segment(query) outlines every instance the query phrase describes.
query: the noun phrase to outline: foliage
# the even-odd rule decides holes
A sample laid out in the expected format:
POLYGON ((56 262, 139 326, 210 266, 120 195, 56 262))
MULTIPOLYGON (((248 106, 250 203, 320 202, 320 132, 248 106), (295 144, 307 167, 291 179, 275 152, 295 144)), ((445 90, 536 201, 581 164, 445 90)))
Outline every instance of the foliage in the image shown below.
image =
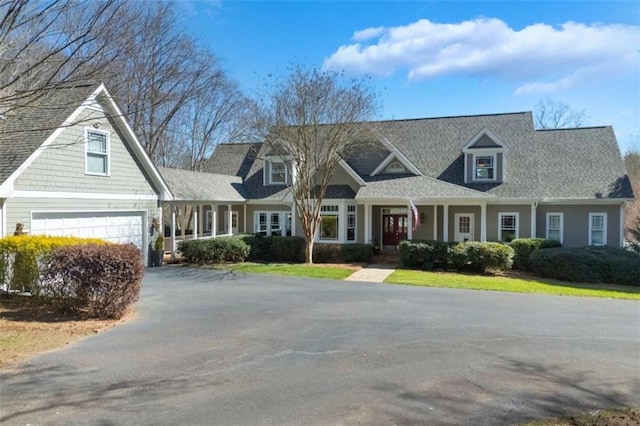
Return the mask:
POLYGON ((238 236, 238 238, 242 239, 250 248, 248 259, 254 261, 268 261, 272 260, 272 238, 270 237, 258 234, 246 234, 238 236))
POLYGON ((342 262, 350 263, 355 262, 362 262, 366 263, 370 262, 374 255, 373 250, 373 246, 369 244, 346 244, 342 245, 341 252, 341 258, 342 262))
POLYGON ((507 270, 512 268, 514 252, 512 248, 505 244, 496 242, 483 242, 470 241, 459 243, 453 246, 449 254, 449 266, 457 270, 470 270, 478 272, 485 272, 488 270, 507 270))
POLYGON ((530 259, 531 254, 537 250, 541 249, 562 247, 560 242, 556 240, 551 240, 539 238, 519 238, 511 241, 509 244, 514 250, 515 254, 514 253, 513 265, 514 269, 530 271, 531 270, 530 259))
POLYGON ((337 263, 341 262, 341 245, 337 244, 313 244, 313 260, 318 263, 337 263))
POLYGON ((492 276, 446 272, 434 272, 410 270, 397 270, 385 280, 386 283, 430 287, 502 291, 524 293, 552 294, 557 295, 630 299, 640 300, 640 293, 637 287, 630 287, 599 284, 563 283, 548 279, 531 276, 524 277, 492 276))
POLYGON ((164 238, 162 234, 160 233, 159 233, 155 241, 154 249, 157 251, 164 251, 164 238))
POLYGON ((627 250, 604 246, 600 247, 590 246, 589 247, 567 248, 555 248, 543 250, 539 250, 532 254, 531 259, 532 272, 537 275, 572 282, 607 283, 640 286, 640 255, 627 250))
POLYGON ((218 238, 190 240, 179 241, 178 248, 188 263, 207 264, 211 264, 229 262, 243 262, 249 257, 250 247, 241 237, 222 237, 218 238))
POLYGON ((272 240, 271 244, 272 248, 272 260, 279 262, 299 263, 304 262, 304 256, 305 238, 294 236, 276 236, 271 238, 272 240))
POLYGON ((99 318, 120 318, 133 303, 138 300, 144 269, 141 251, 134 244, 111 245, 86 244, 56 248, 44 269, 40 295, 51 301, 58 307, 71 311, 87 310, 90 315, 99 318))
POLYGON ((8 290, 28 291, 33 293, 37 292, 42 269, 48 258, 56 248, 68 246, 94 244, 101 245, 110 244, 100 239, 90 239, 75 237, 64 237, 37 235, 19 235, 17 236, 10 236, 0 239, 0 286, 8 290))
POLYGON ((400 261, 403 266, 409 268, 415 268, 427 270, 431 270, 435 268, 446 268, 450 249, 451 243, 434 241, 407 241, 400 242, 400 261))

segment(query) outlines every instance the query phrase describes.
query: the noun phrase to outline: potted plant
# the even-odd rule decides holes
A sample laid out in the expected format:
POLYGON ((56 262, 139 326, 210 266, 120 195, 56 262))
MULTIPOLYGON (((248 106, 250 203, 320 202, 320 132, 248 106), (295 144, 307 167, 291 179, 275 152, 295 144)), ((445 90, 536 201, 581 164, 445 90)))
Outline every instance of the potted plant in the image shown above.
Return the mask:
POLYGON ((162 266, 164 253, 164 237, 160 232, 157 236, 154 244, 154 248, 152 258, 152 266, 162 266))

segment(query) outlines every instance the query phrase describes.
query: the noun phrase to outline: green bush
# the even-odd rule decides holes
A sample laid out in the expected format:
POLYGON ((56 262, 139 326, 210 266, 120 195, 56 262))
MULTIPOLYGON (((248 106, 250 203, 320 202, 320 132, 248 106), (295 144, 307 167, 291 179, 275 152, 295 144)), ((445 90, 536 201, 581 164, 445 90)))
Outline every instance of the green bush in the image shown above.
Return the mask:
POLYGON ((597 282, 640 286, 640 255, 624 249, 603 246, 603 247, 589 246, 591 247, 563 248, 553 248, 537 251, 531 255, 531 269, 534 274, 544 277, 573 282, 593 283, 597 282))
POLYGON ((341 245, 337 244, 314 244, 313 249, 313 263, 341 263, 341 245))
POLYGON ((272 261, 272 239, 273 238, 257 234, 248 234, 237 237, 244 241, 250 248, 250 251, 248 259, 254 261, 272 261))
POLYGON ((141 251, 133 244, 103 245, 90 244, 55 248, 44 270, 39 294, 59 308, 75 311, 84 310, 94 317, 101 318, 120 318, 133 303, 138 299, 144 271, 141 251))
POLYGON ((483 242, 470 241, 458 243, 451 248, 449 259, 449 266, 458 270, 470 270, 478 272, 485 272, 488 270, 506 270, 511 268, 513 263, 514 250, 506 244, 495 242, 483 242))
POLYGON ((271 237, 271 260, 279 262, 299 263, 303 263, 305 259, 304 260, 305 239, 301 237, 291 236, 279 237, 271 237))
POLYGON ((248 258, 250 251, 250 247, 243 238, 237 237, 220 237, 220 238, 189 240, 179 241, 178 248, 188 263, 207 264, 212 264, 230 262, 243 262, 248 258))
POLYGON ((514 269, 530 271, 531 269, 530 258, 531 254, 540 249, 555 248, 562 246, 560 242, 556 240, 551 240, 539 238, 521 238, 512 240, 509 244, 514 250, 515 254, 514 253, 513 265, 514 269))
POLYGON ((369 262, 373 257, 373 246, 369 244, 344 244, 341 249, 341 260, 346 263, 359 262, 369 262))
POLYGON ((427 270, 431 270, 435 268, 446 268, 447 266, 450 248, 453 244, 444 242, 432 241, 402 241, 400 244, 400 260, 403 267, 410 268, 415 268, 427 270))

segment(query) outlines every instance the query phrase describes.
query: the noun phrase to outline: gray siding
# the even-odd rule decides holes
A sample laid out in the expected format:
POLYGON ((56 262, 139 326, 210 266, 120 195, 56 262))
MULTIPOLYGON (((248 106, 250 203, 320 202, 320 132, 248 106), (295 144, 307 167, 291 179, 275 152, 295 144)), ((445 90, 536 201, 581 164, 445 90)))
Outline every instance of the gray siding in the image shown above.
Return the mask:
MULTIPOLYGON (((496 181, 494 181, 498 183, 503 182, 504 172, 504 157, 503 153, 497 153, 496 156, 496 166, 495 164, 496 181)), ((465 170, 467 182, 474 182, 474 167, 473 154, 466 154, 466 170, 465 170)), ((487 182, 493 182, 492 180, 487 182)))
POLYGON ((417 206, 419 213, 424 215, 424 220, 421 224, 416 231, 413 231, 412 238, 415 240, 434 240, 433 229, 433 206, 417 206))
POLYGON ((57 139, 41 153, 38 157, 15 181, 15 190, 74 192, 140 194, 152 195, 156 192, 132 156, 129 150, 109 121, 103 114, 96 111, 87 111, 80 119, 81 124, 64 129, 57 139), (97 176, 85 174, 85 153, 84 130, 85 126, 92 126, 98 123, 100 131, 109 131, 110 149, 110 176, 97 176))
POLYGON ((360 186, 349 174, 342 166, 338 165, 335 169, 332 177, 329 183, 331 185, 347 185, 357 192, 360 186))
POLYGON ((569 247, 584 246, 588 245, 589 239, 589 213, 607 213, 607 241, 608 245, 617 247, 621 245, 620 236, 620 205, 593 205, 589 206, 579 205, 548 205, 540 204, 537 209, 536 218, 537 236, 541 238, 546 238, 546 213, 563 213, 563 246, 569 247))
POLYGON ((365 209, 364 205, 356 205, 357 212, 356 221, 356 243, 364 243, 364 219, 365 209))
MULTIPOLYGON (((449 206, 448 213, 449 218, 448 229, 449 237, 449 241, 455 241, 455 213, 470 213, 474 215, 473 222, 474 223, 473 238, 474 241, 479 241, 480 239, 481 226, 480 221, 480 213, 481 211, 479 206, 449 206)), ((439 222, 439 227, 444 226, 439 222)))
POLYGON ((527 238, 531 237, 531 205, 528 204, 524 205, 487 205, 487 241, 498 241, 498 231, 499 213, 519 213, 518 234, 518 238, 527 238))
MULTIPOLYGON (((291 212, 291 207, 287 205, 278 204, 268 205, 247 204, 247 233, 254 233, 254 213, 257 211, 284 211, 291 212)), ((303 235, 299 222, 296 222, 296 235, 303 235)), ((223 209, 219 209, 219 213, 220 211, 223 209)), ((223 223, 222 221, 219 223, 223 223)))
POLYGON ((485 134, 479 138, 470 148, 495 148, 502 147, 496 143, 492 138, 485 134))

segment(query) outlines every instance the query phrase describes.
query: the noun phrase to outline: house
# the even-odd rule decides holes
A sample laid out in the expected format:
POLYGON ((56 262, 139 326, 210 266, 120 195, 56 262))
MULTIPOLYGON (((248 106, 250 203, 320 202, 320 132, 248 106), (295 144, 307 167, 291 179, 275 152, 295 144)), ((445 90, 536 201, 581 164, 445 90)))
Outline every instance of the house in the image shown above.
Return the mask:
MULTIPOLYGON (((370 243, 390 251, 396 250, 400 241, 405 239, 449 241, 509 241, 514 238, 535 237, 557 239, 567 246, 605 245, 622 246, 625 203, 634 198, 612 127, 601 127, 549 130, 534 130, 532 112, 516 113, 385 121, 376 122, 369 143, 340 162, 325 196, 321 211, 322 219, 315 241, 319 243, 370 243), (411 202, 417 207, 414 215, 411 202)), ((218 185, 234 191, 237 197, 223 201, 223 214, 216 214, 221 203, 194 200, 193 204, 198 212, 200 235, 211 235, 212 229, 223 230, 225 234, 256 233, 267 235, 303 235, 287 185, 296 178, 290 174, 291 166, 278 155, 271 155, 266 144, 219 144, 205 168, 211 174, 207 185, 218 185)), ((203 179, 207 173, 202 173, 191 180, 203 179)))
POLYGON ((112 242, 137 244, 146 254, 151 220, 155 217, 162 218, 161 202, 171 200, 172 195, 166 183, 148 156, 116 103, 102 84, 53 89, 34 102, 11 109, 0 119, 0 237, 12 234, 17 224, 22 223, 29 234, 68 235, 103 238, 112 242))

